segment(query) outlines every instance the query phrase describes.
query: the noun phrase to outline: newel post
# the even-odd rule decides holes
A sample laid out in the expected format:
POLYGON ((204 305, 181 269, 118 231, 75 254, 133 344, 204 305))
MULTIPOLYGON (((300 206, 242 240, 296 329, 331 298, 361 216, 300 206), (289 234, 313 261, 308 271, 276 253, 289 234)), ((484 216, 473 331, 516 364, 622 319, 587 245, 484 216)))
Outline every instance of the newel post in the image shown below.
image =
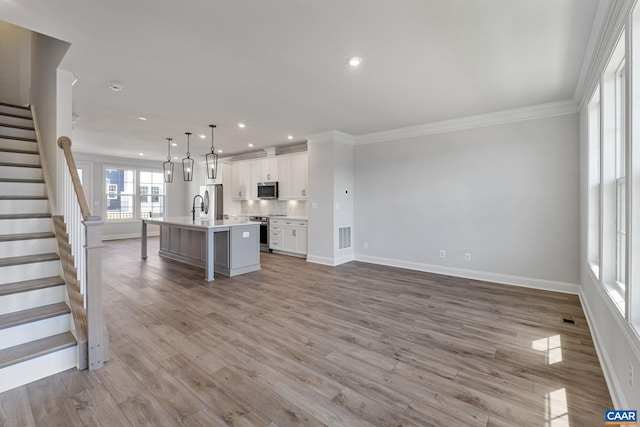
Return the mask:
POLYGON ((93 370, 101 368, 106 360, 108 360, 108 338, 105 339, 105 329, 103 316, 101 288, 102 268, 102 228, 103 222, 100 217, 89 217, 83 223, 85 227, 86 238, 85 242, 86 266, 86 306, 87 317, 89 370, 93 370))

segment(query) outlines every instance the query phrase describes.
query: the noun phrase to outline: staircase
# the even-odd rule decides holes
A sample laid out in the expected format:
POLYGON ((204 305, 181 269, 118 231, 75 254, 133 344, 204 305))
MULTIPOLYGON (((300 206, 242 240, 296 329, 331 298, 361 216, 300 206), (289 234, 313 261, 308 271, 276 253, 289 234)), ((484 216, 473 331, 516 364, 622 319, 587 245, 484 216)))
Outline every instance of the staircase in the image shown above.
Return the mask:
POLYGON ((28 383, 64 370, 78 366, 78 352, 70 310, 68 293, 61 275, 62 269, 41 163, 32 112, 28 107, 16 106, 0 102, 0 392, 28 383))

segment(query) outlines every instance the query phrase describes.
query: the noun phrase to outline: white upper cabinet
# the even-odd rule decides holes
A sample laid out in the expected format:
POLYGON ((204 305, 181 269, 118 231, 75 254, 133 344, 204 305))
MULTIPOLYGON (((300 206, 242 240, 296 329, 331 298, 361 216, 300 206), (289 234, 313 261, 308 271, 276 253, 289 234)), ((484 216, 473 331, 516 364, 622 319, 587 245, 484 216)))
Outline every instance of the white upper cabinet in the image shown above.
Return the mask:
POLYGON ((276 157, 270 157, 261 160, 261 172, 259 176, 258 182, 273 182, 278 181, 279 174, 278 173, 278 161, 276 157))
POLYGON ((231 190, 232 194, 232 199, 237 200, 247 200, 249 197, 247 191, 248 183, 248 179, 247 175, 250 175, 250 172, 246 162, 236 162, 232 164, 231 190))
POLYGON ((286 200, 307 200, 308 168, 308 157, 306 153, 301 155, 283 156, 278 160, 279 172, 279 198, 286 200))

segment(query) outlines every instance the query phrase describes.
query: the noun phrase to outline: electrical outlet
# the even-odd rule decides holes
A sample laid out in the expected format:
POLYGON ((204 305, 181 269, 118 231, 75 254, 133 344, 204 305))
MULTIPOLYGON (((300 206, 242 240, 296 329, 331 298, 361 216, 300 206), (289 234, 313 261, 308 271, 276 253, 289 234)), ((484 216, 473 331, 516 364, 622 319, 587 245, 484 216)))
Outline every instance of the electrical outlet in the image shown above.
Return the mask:
POLYGON ((464 256, 464 260, 467 261, 471 261, 471 254, 469 253, 465 253, 464 256))
POLYGON ((629 382, 629 386, 633 387, 633 366, 630 362, 628 366, 629 368, 629 376, 628 380, 629 382))
POLYGON ((368 242, 363 242, 363 245, 364 249, 368 249, 368 242))
POLYGON ((444 250, 440 250, 440 256, 441 258, 445 258, 446 256, 446 251, 444 250))

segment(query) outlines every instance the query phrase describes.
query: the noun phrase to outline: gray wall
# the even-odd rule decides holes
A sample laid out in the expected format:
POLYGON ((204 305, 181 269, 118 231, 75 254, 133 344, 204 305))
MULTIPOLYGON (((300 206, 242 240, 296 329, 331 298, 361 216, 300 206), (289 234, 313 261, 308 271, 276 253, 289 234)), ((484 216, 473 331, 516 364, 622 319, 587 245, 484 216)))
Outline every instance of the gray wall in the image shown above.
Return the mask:
POLYGON ((31 37, 30 31, 20 27, 1 21, 0 22, 0 70, 0 102, 6 102, 21 105, 25 105, 29 103, 29 91, 31 75, 31 57, 30 53, 31 37))
POLYGON ((314 262, 333 264, 334 258, 334 243, 331 237, 334 233, 334 218, 333 214, 334 192, 334 142, 316 142, 309 140, 308 147, 308 183, 309 193, 308 198, 309 202, 308 219, 308 254, 307 259, 314 262))
POLYGON ((578 116, 574 114, 425 136, 397 141, 355 146, 355 228, 354 250, 356 258, 429 270, 439 266, 470 272, 488 272, 497 277, 524 278, 571 284, 579 284, 578 116), (465 252, 471 253, 471 261, 464 261, 465 252), (441 249, 446 250, 446 259, 438 256, 441 249))

